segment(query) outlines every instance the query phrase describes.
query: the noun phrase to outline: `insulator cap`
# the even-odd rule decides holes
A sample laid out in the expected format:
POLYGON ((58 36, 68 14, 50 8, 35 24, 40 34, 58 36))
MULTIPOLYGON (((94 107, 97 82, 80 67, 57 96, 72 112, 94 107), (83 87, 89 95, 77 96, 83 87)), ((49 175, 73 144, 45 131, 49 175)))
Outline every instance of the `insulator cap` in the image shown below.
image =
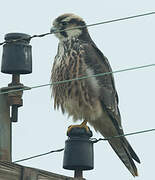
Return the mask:
POLYGON ((5 39, 7 43, 3 45, 3 51, 1 68, 1 72, 9 74, 27 74, 32 73, 32 48, 30 44, 29 46, 30 36, 31 35, 20 33, 10 33, 5 35, 5 39), (12 42, 8 42, 13 40, 18 40, 20 41, 12 42), (22 40, 19 40, 20 39, 22 40))
POLYGON ((85 128, 75 127, 76 128, 72 128, 67 135, 68 135, 68 139, 65 142, 65 146, 63 162, 63 167, 64 169, 73 170, 90 170, 94 168, 94 156, 93 147, 93 143, 90 139, 91 135, 92 137, 92 132, 89 130, 88 132, 85 128))

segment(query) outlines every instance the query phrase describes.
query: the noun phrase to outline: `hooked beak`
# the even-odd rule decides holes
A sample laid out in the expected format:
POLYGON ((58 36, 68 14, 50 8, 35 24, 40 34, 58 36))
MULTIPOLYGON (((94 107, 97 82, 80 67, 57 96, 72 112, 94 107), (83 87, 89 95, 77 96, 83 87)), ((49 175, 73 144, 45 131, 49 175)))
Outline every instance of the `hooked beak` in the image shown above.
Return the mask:
POLYGON ((50 32, 51 33, 55 33, 59 30, 55 27, 51 27, 50 32))

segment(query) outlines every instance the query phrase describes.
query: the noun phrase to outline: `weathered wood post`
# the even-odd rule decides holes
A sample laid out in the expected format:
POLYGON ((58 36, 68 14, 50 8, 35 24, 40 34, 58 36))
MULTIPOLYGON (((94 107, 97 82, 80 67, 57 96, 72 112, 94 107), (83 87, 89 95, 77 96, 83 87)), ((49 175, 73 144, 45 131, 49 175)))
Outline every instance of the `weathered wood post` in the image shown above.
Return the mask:
MULTIPOLYGON (((10 163, 12 158, 11 155, 11 139, 12 141, 11 134, 11 129, 10 112, 10 108, 7 101, 7 95, 0 95, 0 161, 10 161, 10 163)), ((0 92, 1 94, 1 89, 0 92)))

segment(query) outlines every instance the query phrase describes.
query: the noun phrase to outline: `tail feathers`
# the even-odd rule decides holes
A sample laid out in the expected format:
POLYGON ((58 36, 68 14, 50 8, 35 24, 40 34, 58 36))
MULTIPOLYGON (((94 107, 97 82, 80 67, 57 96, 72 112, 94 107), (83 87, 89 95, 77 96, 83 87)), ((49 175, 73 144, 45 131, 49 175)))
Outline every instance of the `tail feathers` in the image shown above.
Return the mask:
POLYGON ((131 173, 134 176, 138 176, 138 172, 135 164, 133 160, 134 158, 135 160, 140 162, 139 158, 138 157, 133 150, 127 141, 128 140, 123 140, 127 142, 126 143, 125 144, 122 140, 123 138, 120 139, 113 139, 109 140, 109 142, 113 149, 124 164, 131 173), (127 146, 127 143, 128 143, 129 146, 127 146), (130 151, 131 149, 131 153, 130 151))
POLYGON ((129 152, 132 157, 136 162, 140 163, 140 160, 136 153, 135 153, 133 149, 125 137, 124 136, 123 140, 125 143, 129 152))

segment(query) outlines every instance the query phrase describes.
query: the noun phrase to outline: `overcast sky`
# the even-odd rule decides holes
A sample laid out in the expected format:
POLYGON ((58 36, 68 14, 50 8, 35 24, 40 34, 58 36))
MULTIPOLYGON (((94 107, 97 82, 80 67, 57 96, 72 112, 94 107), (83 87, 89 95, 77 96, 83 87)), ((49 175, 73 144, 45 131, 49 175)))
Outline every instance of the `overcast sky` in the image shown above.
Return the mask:
MULTIPOLYGON (((12 1, 6 0, 1 2, 0 21, 1 19, 0 38, 2 42, 6 33, 15 32, 26 33, 31 35, 49 32, 51 25, 53 19, 64 13, 74 13, 84 18, 88 24, 149 12, 155 11, 155 0, 119 0, 115 1, 111 0, 97 0, 93 1, 83 0, 79 0, 75 1, 71 0, 66 1, 58 0, 54 1, 48 0, 25 0, 27 1, 15 0, 12 1)), ((24 105, 19 111, 18 123, 13 123, 13 160, 16 160, 57 149, 64 147, 64 143, 67 138, 66 133, 67 127, 72 124, 72 120, 61 114, 61 112, 53 110, 53 101, 50 97, 50 87, 44 87, 24 92, 24 105)), ((154 45, 155 19, 155 15, 135 19, 97 26, 88 28, 92 38, 100 49, 108 58, 113 69, 116 70, 155 63, 155 49, 154 45)), ((154 84, 155 70, 154 66, 149 68, 115 74, 115 80, 116 86, 119 96, 119 105, 121 113, 123 126, 126 133, 155 128, 154 104, 155 100, 155 82, 154 84)), ((21 82, 26 86, 32 86, 49 83, 52 64, 57 50, 58 41, 55 36, 51 35, 43 38, 33 39, 31 43, 33 50, 33 73, 28 75, 22 75, 21 82)), ((95 159, 94 170, 84 172, 84 177, 89 180, 100 179, 110 179, 129 180, 134 179, 113 151, 107 142, 101 142, 94 145, 95 159)), ((139 180, 154 179, 154 169, 155 135, 152 131, 151 133, 142 134, 128 137, 128 139, 140 158, 142 163, 137 165, 139 172, 139 180)), ((62 169, 63 151, 20 163, 22 165, 38 168, 60 174, 72 176, 74 172, 62 169)), ((0 73, 0 86, 5 87, 11 80, 11 76, 6 74, 0 73)), ((91 126, 95 139, 102 136, 95 133, 91 126)), ((2 57, 2 47, 0 47, 0 53, 2 57)))

